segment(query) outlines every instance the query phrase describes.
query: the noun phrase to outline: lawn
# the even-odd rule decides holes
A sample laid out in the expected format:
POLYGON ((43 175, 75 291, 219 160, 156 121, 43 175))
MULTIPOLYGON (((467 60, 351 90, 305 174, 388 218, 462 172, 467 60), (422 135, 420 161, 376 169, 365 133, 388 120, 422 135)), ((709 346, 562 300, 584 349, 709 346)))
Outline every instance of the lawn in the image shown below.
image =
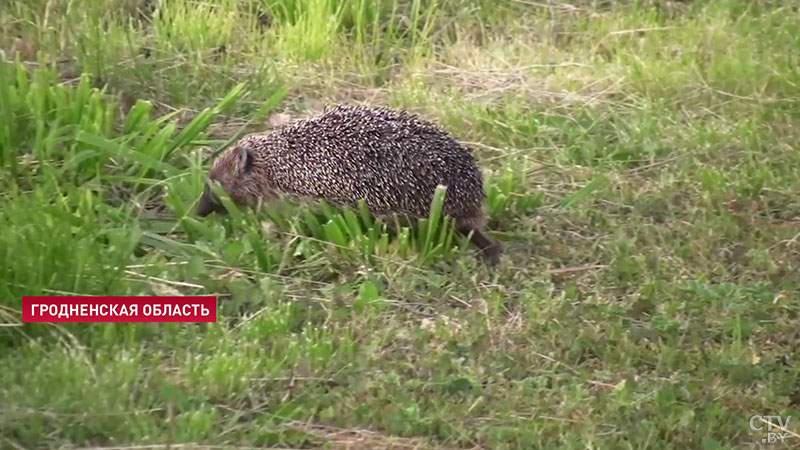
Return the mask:
POLYGON ((687 449, 798 448, 800 444, 800 11, 795 0, 751 1, 349 0, 5 0, 0 9, 0 409, 0 448, 206 449, 285 448, 378 449, 687 449), (337 103, 400 107, 437 123, 471 148, 486 178, 490 234, 504 245, 503 261, 492 270, 444 226, 392 234, 348 212, 285 207, 201 218, 193 214, 211 159, 240 135, 264 132, 337 103), (217 323, 21 324, 22 295, 217 295, 220 309, 217 323), (785 443, 762 445, 768 429, 751 430, 753 415, 790 417, 785 443))

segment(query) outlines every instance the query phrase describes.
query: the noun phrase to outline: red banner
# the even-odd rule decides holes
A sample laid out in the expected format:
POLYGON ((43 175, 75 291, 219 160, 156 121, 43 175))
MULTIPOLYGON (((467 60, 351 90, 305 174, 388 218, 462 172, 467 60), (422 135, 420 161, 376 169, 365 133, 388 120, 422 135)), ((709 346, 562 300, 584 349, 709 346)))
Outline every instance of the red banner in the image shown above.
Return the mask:
POLYGON ((165 297, 161 296, 147 297, 119 296, 24 296, 23 301, 23 322, 89 323, 94 322, 216 322, 217 310, 216 297, 210 296, 165 297))

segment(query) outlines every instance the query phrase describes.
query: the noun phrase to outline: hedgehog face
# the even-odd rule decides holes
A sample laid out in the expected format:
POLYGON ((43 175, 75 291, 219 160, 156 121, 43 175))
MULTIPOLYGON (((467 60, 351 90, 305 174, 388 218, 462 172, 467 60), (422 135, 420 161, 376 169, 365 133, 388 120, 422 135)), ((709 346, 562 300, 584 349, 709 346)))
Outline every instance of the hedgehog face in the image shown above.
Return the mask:
POLYGON ((222 214, 228 213, 218 196, 213 191, 210 183, 218 183, 228 194, 235 203, 240 204, 248 203, 248 188, 248 178, 252 178, 252 157, 245 145, 236 145, 217 160, 209 173, 209 179, 206 184, 198 205, 197 213, 201 218, 215 212, 222 214))

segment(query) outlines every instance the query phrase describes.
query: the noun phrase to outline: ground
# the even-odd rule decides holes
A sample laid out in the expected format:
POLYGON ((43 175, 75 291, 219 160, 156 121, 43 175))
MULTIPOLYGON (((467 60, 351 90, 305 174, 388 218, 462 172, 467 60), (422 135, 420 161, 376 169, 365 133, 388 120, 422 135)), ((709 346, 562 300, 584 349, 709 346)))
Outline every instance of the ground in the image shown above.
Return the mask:
POLYGON ((0 447, 5 448, 276 448, 711 449, 760 448, 768 433, 750 428, 752 415, 791 415, 786 442, 763 448, 798 448, 800 427, 800 15, 796 1, 657 1, 397 0, 176 1, 139 0, 9 0, 0 11, 0 183, 0 447), (438 231, 383 236, 381 228, 335 212, 322 215, 290 208, 199 219, 193 213, 211 157, 237 136, 269 129, 339 102, 405 108, 437 123, 471 148, 486 176, 491 232, 506 251, 500 267, 491 271, 459 240, 438 231), (20 324, 22 295, 130 295, 209 294, 219 296, 219 321, 209 324, 20 324))

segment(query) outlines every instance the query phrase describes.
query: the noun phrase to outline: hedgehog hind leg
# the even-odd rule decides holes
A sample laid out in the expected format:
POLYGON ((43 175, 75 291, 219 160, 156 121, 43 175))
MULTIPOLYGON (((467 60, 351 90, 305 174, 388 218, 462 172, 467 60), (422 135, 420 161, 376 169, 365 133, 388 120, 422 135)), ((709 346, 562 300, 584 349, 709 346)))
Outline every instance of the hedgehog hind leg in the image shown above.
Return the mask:
POLYGON ((384 224, 386 230, 390 236, 395 236, 399 234, 403 228, 416 228, 418 225, 418 218, 408 214, 392 212, 393 213, 377 213, 373 215, 384 224))
POLYGON ((457 220, 455 224, 457 231, 464 235, 469 237, 471 243, 478 248, 486 262, 491 266, 495 266, 499 264, 502 251, 501 245, 496 241, 489 237, 476 222, 480 222, 472 218, 467 219, 457 220))

